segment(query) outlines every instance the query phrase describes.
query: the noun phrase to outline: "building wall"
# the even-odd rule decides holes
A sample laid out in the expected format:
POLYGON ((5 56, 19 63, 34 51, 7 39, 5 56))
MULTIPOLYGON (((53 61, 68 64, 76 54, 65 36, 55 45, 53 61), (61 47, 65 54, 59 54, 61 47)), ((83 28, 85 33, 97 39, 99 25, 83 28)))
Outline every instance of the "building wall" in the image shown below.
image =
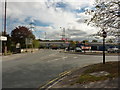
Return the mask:
MULTIPOLYGON (((91 46, 91 50, 94 50, 103 51, 103 43, 87 43, 89 44, 85 45, 86 46, 91 46)), ((46 46, 53 45, 63 46, 68 47, 69 45, 69 43, 59 42, 40 42, 40 44, 45 44, 46 46)), ((113 48, 117 47, 118 49, 119 45, 116 43, 106 43, 105 46, 106 50, 105 48, 106 51, 108 48, 113 48)), ((84 46, 83 44, 80 43, 75 45, 78 47, 84 46)))

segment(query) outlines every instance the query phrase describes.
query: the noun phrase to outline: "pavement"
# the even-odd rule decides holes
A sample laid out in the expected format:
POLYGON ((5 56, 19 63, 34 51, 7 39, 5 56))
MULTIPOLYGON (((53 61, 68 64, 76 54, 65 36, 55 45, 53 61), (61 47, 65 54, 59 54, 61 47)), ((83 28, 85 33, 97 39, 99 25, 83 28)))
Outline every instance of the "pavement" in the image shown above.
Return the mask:
MULTIPOLYGON (((100 54, 99 56, 93 55, 85 55, 75 54, 63 53, 58 50, 49 50, 45 49, 47 50, 41 50, 34 53, 21 54, 17 55, 13 55, 2 57, 2 87, 5 88, 37 88, 49 82, 60 75, 60 73, 67 72, 65 71, 70 71, 73 69, 83 67, 87 65, 93 64, 96 63, 102 62, 102 57, 100 54)), ((106 56, 106 61, 118 61, 118 56, 106 56)), ((62 75, 64 75, 63 73, 62 75)))
MULTIPOLYGON (((57 84, 52 86, 51 88, 114 88, 112 89, 117 88, 119 88, 118 84, 119 86, 118 79, 118 78, 113 78, 115 79, 110 79, 112 80, 108 79, 103 81, 92 82, 85 84, 78 84, 78 83, 74 85, 61 85, 57 84)), ((119 79, 119 80, 120 80, 120 79, 119 79)))
MULTIPOLYGON (((80 52, 70 51, 63 51, 64 53, 77 54, 90 55, 103 55, 103 51, 85 51, 85 54, 84 52, 80 52)), ((106 56, 116 56, 114 55, 119 56, 120 54, 120 53, 107 53, 107 50, 105 53, 106 56)))

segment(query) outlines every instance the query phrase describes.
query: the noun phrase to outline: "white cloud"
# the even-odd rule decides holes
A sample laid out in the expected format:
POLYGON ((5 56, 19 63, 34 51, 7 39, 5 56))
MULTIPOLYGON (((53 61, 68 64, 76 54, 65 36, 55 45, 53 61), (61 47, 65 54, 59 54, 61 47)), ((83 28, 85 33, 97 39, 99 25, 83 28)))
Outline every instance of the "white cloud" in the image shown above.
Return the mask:
MULTIPOLYGON (((60 0, 51 0, 49 3, 47 0, 43 0, 39 1, 35 0, 34 2, 28 2, 30 1, 24 2, 9 2, 7 5, 7 16, 11 21, 10 25, 7 27, 15 28, 16 25, 23 25, 25 26, 29 24, 29 23, 25 21, 28 17, 30 18, 41 22, 50 24, 50 26, 36 26, 36 30, 40 30, 48 33, 49 40, 51 38, 57 39, 61 37, 62 36, 60 36, 62 32, 60 28, 61 27, 65 27, 66 29, 70 28, 72 30, 78 30, 78 32, 74 31, 70 32, 74 34, 71 38, 73 37, 80 38, 79 35, 74 36, 76 35, 73 33, 77 33, 84 36, 85 34, 82 34, 80 33, 85 32, 86 34, 92 34, 98 31, 95 27, 87 26, 85 22, 84 24, 84 19, 87 19, 91 17, 86 15, 83 12, 79 13, 71 12, 68 10, 63 10, 62 8, 56 7, 53 4, 57 2, 62 1, 68 5, 69 7, 69 9, 80 9, 84 7, 89 7, 90 9, 93 5, 94 0, 60 0), (19 21, 17 22, 12 22, 12 20, 14 20, 16 19, 19 21)), ((41 35, 41 39, 43 36, 45 35, 41 35)), ((68 34, 67 32, 66 34, 68 34)))

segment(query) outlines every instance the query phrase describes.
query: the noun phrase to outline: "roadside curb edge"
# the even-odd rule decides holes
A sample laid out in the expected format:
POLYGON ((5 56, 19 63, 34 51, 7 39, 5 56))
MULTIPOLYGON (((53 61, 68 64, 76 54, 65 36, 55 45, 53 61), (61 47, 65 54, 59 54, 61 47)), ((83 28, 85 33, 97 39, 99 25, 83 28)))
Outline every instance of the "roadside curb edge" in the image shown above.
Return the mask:
POLYGON ((53 86, 55 84, 60 81, 62 80, 60 79, 64 79, 63 78, 71 73, 71 71, 65 71, 61 73, 60 73, 57 78, 54 79, 49 81, 48 83, 40 87, 39 86, 39 90, 47 90, 53 86))

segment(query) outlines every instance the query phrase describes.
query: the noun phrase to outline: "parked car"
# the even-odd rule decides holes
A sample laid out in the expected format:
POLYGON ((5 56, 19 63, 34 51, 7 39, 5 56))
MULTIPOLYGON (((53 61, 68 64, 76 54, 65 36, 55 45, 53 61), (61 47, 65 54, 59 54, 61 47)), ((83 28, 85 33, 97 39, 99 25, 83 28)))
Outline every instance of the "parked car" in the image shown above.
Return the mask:
POLYGON ((119 51, 119 49, 117 48, 108 48, 107 52, 110 53, 118 53, 119 51))
POLYGON ((75 51, 75 48, 73 47, 69 47, 65 48, 65 51, 75 51))
POLYGON ((65 51, 69 51, 69 48, 65 48, 65 51))
POLYGON ((76 47, 75 50, 75 52, 82 52, 82 49, 80 47, 76 47))

